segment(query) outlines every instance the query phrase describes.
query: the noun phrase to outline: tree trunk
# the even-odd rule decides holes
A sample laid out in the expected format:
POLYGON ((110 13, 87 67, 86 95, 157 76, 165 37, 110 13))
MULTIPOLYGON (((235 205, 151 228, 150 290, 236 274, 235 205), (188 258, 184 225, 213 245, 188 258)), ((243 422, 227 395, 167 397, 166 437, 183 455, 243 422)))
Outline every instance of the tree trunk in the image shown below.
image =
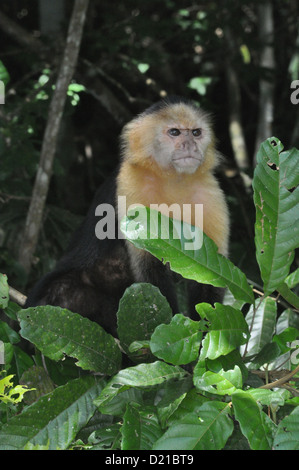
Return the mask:
POLYGON ((74 6, 68 32, 66 45, 49 111, 49 115, 45 131, 41 152, 41 156, 33 190, 32 198, 27 216, 23 238, 19 253, 19 262, 27 273, 29 273, 34 253, 37 245, 45 203, 48 192, 57 142, 59 128, 65 103, 68 86, 73 75, 77 61, 82 35, 89 0, 76 0, 74 6))
POLYGON ((274 81, 272 75, 275 69, 274 46, 273 48, 274 35, 273 6, 271 0, 269 0, 258 6, 259 18, 259 34, 262 47, 260 55, 259 65, 262 75, 260 80, 259 101, 259 111, 257 132, 255 150, 255 159, 261 143, 266 139, 272 136, 273 110, 274 81))
POLYGON ((236 71, 231 64, 228 64, 226 70, 229 107, 229 132, 235 160, 237 166, 241 171, 249 168, 249 162, 248 155, 242 123, 241 108, 241 97, 239 83, 236 71))

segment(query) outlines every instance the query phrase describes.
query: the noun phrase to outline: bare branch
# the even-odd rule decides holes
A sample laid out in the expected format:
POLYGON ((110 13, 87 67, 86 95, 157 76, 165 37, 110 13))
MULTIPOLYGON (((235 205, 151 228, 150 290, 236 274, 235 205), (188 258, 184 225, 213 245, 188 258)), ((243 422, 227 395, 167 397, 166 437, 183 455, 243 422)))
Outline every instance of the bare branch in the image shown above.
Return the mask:
POLYGON ((43 46, 41 42, 12 20, 7 16, 4 13, 0 12, 0 29, 8 35, 15 41, 24 47, 25 46, 29 47, 35 51, 39 51, 43 46))
POLYGON ((27 273, 29 272, 33 255, 35 251, 42 222, 42 217, 51 177, 53 164, 56 148, 59 129, 65 103, 68 86, 73 75, 77 61, 88 4, 90 0, 76 0, 74 6, 72 16, 70 22, 66 45, 57 80, 55 89, 49 109, 49 115, 45 131, 41 152, 40 162, 35 181, 31 202, 27 216, 25 227, 23 240, 19 252, 19 261, 27 273))
POLYGON ((26 301, 27 297, 17 290, 10 286, 9 287, 9 296, 11 300, 15 302, 22 307, 24 306, 26 301))

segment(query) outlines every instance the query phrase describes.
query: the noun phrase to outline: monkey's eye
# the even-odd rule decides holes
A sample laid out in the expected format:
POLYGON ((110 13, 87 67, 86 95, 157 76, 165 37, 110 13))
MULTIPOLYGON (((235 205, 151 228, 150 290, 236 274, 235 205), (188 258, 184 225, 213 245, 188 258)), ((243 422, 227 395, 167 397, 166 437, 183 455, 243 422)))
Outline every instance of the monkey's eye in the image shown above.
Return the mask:
POLYGON ((168 134, 172 136, 179 136, 181 133, 179 129, 175 128, 172 128, 168 130, 168 134))
POLYGON ((199 128, 195 129, 194 130, 193 128, 192 133, 194 137, 198 137, 202 134, 202 130, 199 128))

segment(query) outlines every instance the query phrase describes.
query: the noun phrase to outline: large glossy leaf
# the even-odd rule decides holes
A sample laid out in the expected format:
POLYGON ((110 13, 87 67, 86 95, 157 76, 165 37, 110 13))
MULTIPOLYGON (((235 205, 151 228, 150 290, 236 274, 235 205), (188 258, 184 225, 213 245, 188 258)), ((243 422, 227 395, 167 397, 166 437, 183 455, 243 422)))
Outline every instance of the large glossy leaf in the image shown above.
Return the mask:
POLYGON ((199 353, 199 349, 202 337, 202 332, 198 330, 200 324, 181 314, 176 314, 169 325, 161 325, 157 327, 151 338, 150 347, 153 354, 159 358, 175 365, 187 364, 197 359, 199 353))
POLYGON ((181 420, 174 422, 166 432, 155 444, 153 450, 218 450, 223 449, 227 440, 232 433, 233 429, 233 422, 228 416, 230 409, 229 405, 221 402, 214 401, 205 403, 195 412, 186 414, 181 420))
POLYGON ((255 302, 252 291, 247 282, 246 276, 229 260, 220 254, 215 243, 197 228, 178 220, 172 219, 160 214, 157 211, 144 207, 128 211, 128 216, 121 221, 121 229, 127 238, 137 247, 148 251, 164 262, 169 262, 171 269, 188 279, 192 279, 205 284, 211 284, 217 287, 228 287, 236 299, 251 303, 255 302), (199 240, 202 239, 202 246, 190 242, 190 240, 199 240))
POLYGON ((252 450, 271 450, 273 441, 273 437, 275 430, 275 425, 270 419, 262 410, 260 406, 249 393, 240 390, 232 394, 232 402, 235 415, 236 418, 239 422, 242 433, 247 439, 252 450))
POLYGON ((295 149, 282 153, 283 146, 278 139, 272 138, 266 140, 261 146, 257 156, 257 166, 255 170, 253 182, 254 198, 256 209, 255 239, 256 243, 256 252, 266 295, 270 294, 282 283, 289 273, 290 266, 294 258, 294 249, 298 247, 299 233, 299 212, 298 208, 299 200, 299 151, 295 149))
POLYGON ((174 379, 178 380, 189 374, 179 367, 170 365, 159 361, 147 364, 141 364, 137 366, 127 368, 122 370, 111 379, 99 397, 95 400, 95 404, 101 408, 105 406, 117 395, 131 388, 142 388, 151 387, 174 379))
MULTIPOLYGON (((275 299, 268 297, 262 301, 256 311, 251 308, 246 316, 246 321, 248 325, 250 333, 250 338, 248 343, 246 346, 246 354, 249 356, 260 352, 264 346, 271 342, 275 329, 277 313, 275 299)), ((245 353, 245 348, 243 345, 240 352, 245 353)))
POLYGON ((278 426, 276 434, 274 440, 274 444, 273 446, 275 450, 299 450, 299 407, 296 407, 289 415, 282 419, 278 426))
POLYGON ((96 409, 93 403, 93 399, 99 394, 103 386, 102 381, 97 381, 93 376, 72 380, 65 385, 57 388, 52 392, 43 396, 36 402, 27 408, 20 414, 15 416, 6 424, 0 429, 0 450, 20 450, 29 445, 49 446, 49 449, 67 449, 81 428, 87 423, 94 413, 96 409))
MULTIPOLYGON (((124 350, 128 355, 130 344, 134 341, 140 341, 149 340, 156 327, 162 323, 170 323, 172 316, 172 311, 166 299, 161 293, 158 288, 150 284, 144 283, 134 284, 127 289, 120 301, 117 316, 118 326, 117 330, 119 339, 124 350)), ((130 354, 132 359, 136 358, 136 354, 130 354)), ((147 355, 142 357, 143 361, 147 358, 147 355)))
POLYGON ((282 406, 286 403, 285 402, 289 397, 289 393, 287 390, 283 389, 278 389, 274 391, 273 390, 258 388, 252 388, 247 390, 249 394, 250 392, 250 396, 260 403, 260 404, 268 406, 272 405, 277 407, 278 406, 282 406))
POLYGON ((124 417, 123 424, 121 429, 122 437, 122 450, 151 450, 154 442, 161 437, 162 433, 158 418, 153 412, 153 408, 143 409, 139 406, 135 404, 128 404, 124 417))
POLYGON ((217 373, 206 371, 203 369, 201 373, 199 369, 196 369, 194 373, 194 383, 197 388, 201 390, 219 395, 230 395, 238 389, 242 388, 242 374, 240 369, 237 365, 233 370, 229 370, 227 371, 221 370, 217 373))
POLYGON ((78 360, 77 365, 84 369, 100 372, 104 374, 111 375, 119 370, 121 362, 121 352, 114 338, 103 330, 99 325, 81 316, 66 309, 50 306, 42 306, 25 309, 19 312, 18 316, 21 326, 21 332, 22 337, 30 341, 46 356, 56 361, 62 359, 65 354, 78 360))
POLYGON ((201 359, 209 358, 210 359, 215 359, 222 355, 226 355, 246 342, 249 337, 248 326, 241 311, 237 310, 232 307, 223 305, 216 303, 214 309, 210 304, 202 303, 197 305, 197 310, 202 318, 206 318, 210 323, 209 330, 204 339, 202 345, 202 349, 200 355, 201 359))

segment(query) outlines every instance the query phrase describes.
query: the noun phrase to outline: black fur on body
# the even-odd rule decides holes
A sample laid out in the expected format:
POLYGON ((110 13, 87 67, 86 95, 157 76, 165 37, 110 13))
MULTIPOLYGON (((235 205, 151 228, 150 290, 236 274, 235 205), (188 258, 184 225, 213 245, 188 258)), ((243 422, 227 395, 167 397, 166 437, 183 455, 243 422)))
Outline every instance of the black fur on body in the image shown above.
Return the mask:
POLYGON ((111 239, 97 240, 95 233, 95 226, 99 219, 95 214, 96 207, 102 203, 108 203, 115 206, 115 178, 110 178, 100 187, 95 196, 93 202, 83 223, 75 233, 68 249, 53 271, 47 274, 37 283, 29 294, 24 308, 40 305, 50 305, 63 307, 87 317, 91 320, 97 322, 109 333, 116 335, 116 316, 119 300, 122 296, 126 288, 134 282, 129 265, 129 260, 124 240, 120 239, 111 239))
MULTIPOLYGON (((95 226, 99 219, 95 214, 96 207, 103 202, 115 205, 116 196, 115 191, 116 186, 115 177, 110 177, 99 189, 84 221, 74 235, 68 249, 53 271, 47 274, 37 283, 29 294, 24 308, 40 305, 50 305, 63 307, 87 317, 91 320, 97 322, 110 334, 117 337, 117 322, 116 318, 119 302, 127 287, 136 282, 148 282, 158 287, 163 295, 167 298, 174 314, 179 312, 175 290, 175 282, 172 274, 168 267, 147 252, 143 255, 142 264, 143 270, 138 277, 134 276, 130 267, 129 255, 125 240, 116 238, 100 240, 95 236, 95 226)), ((187 281, 187 286, 189 297, 189 311, 191 319, 198 320, 198 315, 195 311, 194 306, 201 301, 222 301, 224 289, 214 288, 212 286, 199 284, 194 281, 187 281)))

